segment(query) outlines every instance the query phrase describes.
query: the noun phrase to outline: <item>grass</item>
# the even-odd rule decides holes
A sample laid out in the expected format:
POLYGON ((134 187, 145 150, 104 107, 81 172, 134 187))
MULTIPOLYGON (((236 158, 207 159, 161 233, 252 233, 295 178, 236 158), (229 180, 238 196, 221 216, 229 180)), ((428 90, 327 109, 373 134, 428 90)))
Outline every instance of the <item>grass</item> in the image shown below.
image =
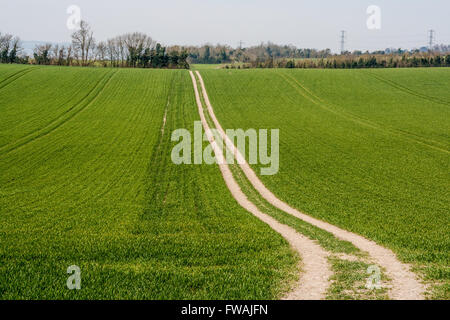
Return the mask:
MULTIPOLYGON (((344 259, 340 259, 335 257, 330 257, 330 261, 334 274, 331 278, 332 283, 329 289, 327 299, 336 300, 384 300, 388 299, 387 291, 386 287, 378 289, 368 289, 365 287, 368 277, 367 271, 370 264, 363 261, 349 261, 344 259)), ((382 274, 380 278, 381 284, 388 282, 385 276, 382 274)))
MULTIPOLYGON (((189 73, 182 70, 147 70, 47 67, 0 65, 0 299, 278 299, 294 281, 299 260, 283 238, 239 206, 226 188, 217 165, 174 165, 170 160, 172 131, 181 127, 193 131, 193 122, 199 119, 189 73), (74 264, 82 268, 82 290, 72 292, 66 288, 67 267, 74 264)), ((431 286, 429 298, 450 299, 449 246, 449 211, 450 95, 447 89, 450 82, 450 69, 364 70, 216 70, 209 65, 201 71, 217 116, 224 128, 280 128, 280 172, 274 176, 261 176, 262 180, 277 196, 306 213, 372 239, 396 252, 401 260, 412 264, 431 286)), ((385 299, 385 290, 367 292, 364 288, 368 263, 355 247, 274 208, 258 195, 236 166, 231 166, 234 175, 247 195, 261 210, 318 242, 331 253, 330 260, 334 273, 328 299, 385 299), (341 257, 350 254, 362 259, 350 262, 341 257)))
MULTIPOLYGON (((0 116, 2 125, 0 133, 0 299, 272 299, 281 295, 297 266, 297 259, 284 239, 237 205, 230 195, 216 166, 176 166, 170 160, 170 152, 175 143, 170 141, 171 131, 180 128, 193 129, 193 122, 199 119, 189 76, 186 71, 34 67, 32 71, 16 79, 0 89, 0 116), (71 291, 66 288, 67 267, 74 264, 81 268, 81 290, 71 291), (162 133, 164 113, 167 120, 162 133)), ((14 73, 25 72, 26 67, 0 65, 0 83, 14 73)))
POLYGON ((262 181, 280 198, 308 214, 374 240, 396 252, 401 260, 413 264, 426 281, 431 283, 430 297, 449 299, 449 255, 450 235, 449 196, 450 110, 448 104, 450 94, 445 89, 450 82, 450 69, 428 69, 386 70, 206 70, 202 71, 210 98, 219 120, 224 128, 280 128, 280 172, 273 176, 261 176, 262 181))
MULTIPOLYGON (((352 243, 338 239, 330 233, 309 224, 275 207, 265 200, 251 184, 238 164, 229 164, 229 167, 236 181, 249 200, 262 212, 271 216, 281 223, 289 226, 301 234, 309 238, 318 242, 320 246, 330 253, 329 258, 329 262, 334 275, 330 278, 331 284, 328 290, 326 298, 332 300, 348 300, 388 299, 387 290, 387 285, 389 282, 381 269, 383 287, 375 290, 367 290, 365 287, 365 282, 367 278, 367 268, 375 263, 368 261, 368 256, 353 245, 352 243), (349 257, 352 261, 345 260, 349 257)), ((208 112, 204 109, 204 114, 210 128, 216 128, 208 112)), ((207 106, 202 95, 200 96, 203 106, 207 106)), ((197 80, 198 87, 202 86, 198 80, 197 80)), ((294 285, 293 281, 290 285, 294 285)))
POLYGON ((220 69, 225 64, 191 64, 191 69, 194 70, 205 70, 220 69))

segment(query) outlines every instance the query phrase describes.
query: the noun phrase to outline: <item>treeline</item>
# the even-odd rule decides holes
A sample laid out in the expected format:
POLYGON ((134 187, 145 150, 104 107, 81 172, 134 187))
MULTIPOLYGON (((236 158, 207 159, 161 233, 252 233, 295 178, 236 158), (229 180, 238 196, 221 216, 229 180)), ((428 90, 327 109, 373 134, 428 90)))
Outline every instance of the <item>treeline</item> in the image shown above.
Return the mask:
POLYGON ((371 52, 353 51, 334 56, 329 49, 322 50, 310 49, 301 49, 291 45, 278 45, 270 42, 246 48, 234 48, 224 45, 214 45, 207 44, 200 47, 182 47, 178 46, 164 47, 145 34, 136 32, 122 35, 103 41, 97 42, 94 37, 94 33, 88 23, 81 21, 79 29, 71 35, 71 44, 66 46, 48 44, 35 46, 32 57, 25 56, 21 47, 19 38, 8 34, 0 35, 0 63, 20 63, 46 65, 122 67, 137 68, 179 68, 188 69, 190 63, 216 64, 224 64, 224 68, 332 68, 336 69, 429 67, 450 67, 450 46, 438 45, 429 50, 425 47, 413 50, 389 49, 371 52))
POLYGON ((322 50, 310 49, 300 49, 290 45, 279 45, 269 42, 267 43, 262 43, 259 45, 246 48, 234 48, 224 45, 216 45, 214 46, 209 44, 199 47, 192 46, 186 48, 189 53, 189 57, 188 61, 191 63, 206 64, 219 64, 235 62, 250 62, 260 60, 287 58, 325 58, 331 56, 331 50, 329 49, 322 50))
POLYGON ((432 53, 405 53, 401 55, 392 54, 388 55, 383 54, 377 55, 366 54, 362 55, 345 54, 332 56, 328 58, 312 59, 274 59, 258 60, 247 63, 235 63, 223 65, 225 69, 258 68, 310 68, 333 69, 350 69, 373 68, 399 68, 422 67, 450 67, 450 54, 443 55, 432 53))
POLYGON ((0 31, 0 63, 28 63, 27 57, 24 57, 22 53, 22 49, 20 45, 20 39, 9 34, 2 34, 0 31))
POLYGON ((192 63, 217 64, 224 64, 224 68, 333 68, 337 69, 366 68, 396 68, 419 67, 449 67, 450 60, 449 56, 450 46, 436 45, 430 50, 425 47, 419 49, 407 50, 390 48, 371 52, 363 52, 358 50, 337 55, 331 53, 330 49, 321 50, 311 49, 301 49, 291 45, 279 45, 269 42, 247 48, 233 48, 229 46, 219 45, 214 46, 209 44, 199 47, 188 47, 189 56, 188 61, 192 63))
POLYGON ((189 69, 189 63, 187 62, 188 52, 183 49, 168 48, 161 45, 145 34, 136 32, 115 37, 106 41, 96 42, 92 29, 86 21, 81 21, 79 30, 73 33, 71 45, 66 46, 48 44, 35 46, 32 58, 24 55, 18 58, 17 51, 21 51, 19 38, 7 35, 10 39, 10 45, 4 48, 3 44, 0 48, 6 52, 5 56, 12 57, 1 61, 4 63, 22 63, 44 65, 77 66, 92 66, 115 67, 142 68, 158 68, 189 69), (16 49, 10 49, 16 47, 16 49))

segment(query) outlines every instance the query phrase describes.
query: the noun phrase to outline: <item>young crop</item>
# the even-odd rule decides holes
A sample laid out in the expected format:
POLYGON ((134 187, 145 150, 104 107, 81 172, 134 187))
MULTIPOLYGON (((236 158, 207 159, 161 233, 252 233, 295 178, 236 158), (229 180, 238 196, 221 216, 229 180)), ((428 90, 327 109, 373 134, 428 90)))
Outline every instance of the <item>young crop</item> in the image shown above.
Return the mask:
MULTIPOLYGON (((278 174, 270 177, 260 176, 265 185, 281 199, 306 213, 366 237, 393 250, 405 262, 413 263, 427 280, 436 284, 435 297, 448 297, 449 225, 449 165, 450 142, 448 138, 450 128, 449 93, 450 73, 447 69, 419 70, 207 70, 202 71, 217 117, 225 128, 272 128, 280 130, 280 169, 278 174)), ((260 166, 252 165, 257 173, 260 166)))
MULTIPOLYGON (((171 162, 170 155, 174 143, 170 141, 170 133, 177 128, 193 129, 194 121, 199 119, 187 71, 38 67, 0 89, 0 116, 2 125, 0 130, 0 299, 270 299, 279 297, 297 266, 297 260, 286 242, 277 234, 237 205, 226 188, 216 165, 178 166, 171 162), (68 270, 79 270, 81 282, 70 282, 77 274, 67 274, 68 270)), ((1 65, 0 82, 26 67, 1 65)))

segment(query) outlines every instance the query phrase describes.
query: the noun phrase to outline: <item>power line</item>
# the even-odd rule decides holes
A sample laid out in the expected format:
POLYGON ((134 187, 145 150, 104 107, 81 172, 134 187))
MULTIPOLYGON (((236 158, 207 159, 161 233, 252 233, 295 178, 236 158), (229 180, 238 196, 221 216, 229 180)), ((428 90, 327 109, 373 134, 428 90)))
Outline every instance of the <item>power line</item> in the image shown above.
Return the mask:
MULTIPOLYGON (((367 38, 354 38, 349 41, 347 31, 340 31, 340 52, 344 53, 348 50, 355 50, 358 48, 364 47, 368 50, 382 50, 382 48, 395 48, 412 49, 426 49, 432 51, 437 44, 441 41, 444 46, 448 40, 443 41, 438 38, 435 30, 431 29, 427 32, 426 41, 423 36, 411 34, 406 36, 396 35, 379 36, 367 38), (402 37, 402 40, 396 40, 395 37, 402 37), (411 38, 404 40, 405 37, 411 38), (414 37, 418 40, 413 40, 414 37)), ((444 39, 450 37, 450 35, 438 33, 444 39)))
POLYGON ((345 39, 346 31, 341 31, 341 53, 342 55, 345 51, 345 39))
POLYGON ((435 33, 435 31, 433 30, 429 30, 429 50, 431 51, 433 47, 433 40, 435 33))

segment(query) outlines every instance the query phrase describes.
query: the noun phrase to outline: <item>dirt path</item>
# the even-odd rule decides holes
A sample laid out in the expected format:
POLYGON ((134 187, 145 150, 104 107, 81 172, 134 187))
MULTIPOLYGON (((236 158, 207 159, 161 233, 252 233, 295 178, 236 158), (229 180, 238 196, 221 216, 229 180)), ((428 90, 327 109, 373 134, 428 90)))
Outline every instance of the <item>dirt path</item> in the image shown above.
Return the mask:
POLYGON ((399 261, 394 253, 390 250, 383 247, 368 239, 307 215, 290 206, 276 197, 262 182, 251 168, 242 155, 225 133, 215 115, 211 104, 202 78, 199 72, 196 71, 200 81, 205 102, 210 116, 225 142, 227 146, 234 154, 236 159, 247 178, 264 199, 279 209, 319 228, 331 233, 339 239, 351 242, 357 248, 368 253, 373 261, 385 269, 385 273, 391 280, 392 287, 389 291, 389 295, 391 299, 402 300, 415 300, 424 299, 425 288, 410 269, 410 266, 399 261))
POLYGON ((232 195, 241 206, 259 219, 267 224, 274 230, 283 236, 302 258, 301 268, 302 273, 295 287, 285 298, 291 300, 297 299, 308 300, 315 300, 324 299, 329 285, 329 279, 332 274, 328 261, 328 253, 324 250, 314 241, 300 234, 290 227, 280 223, 268 215, 262 212, 247 198, 234 178, 230 169, 226 163, 223 153, 214 138, 205 117, 195 77, 192 71, 190 72, 195 92, 196 101, 202 124, 215 154, 221 172, 226 184, 232 195))

